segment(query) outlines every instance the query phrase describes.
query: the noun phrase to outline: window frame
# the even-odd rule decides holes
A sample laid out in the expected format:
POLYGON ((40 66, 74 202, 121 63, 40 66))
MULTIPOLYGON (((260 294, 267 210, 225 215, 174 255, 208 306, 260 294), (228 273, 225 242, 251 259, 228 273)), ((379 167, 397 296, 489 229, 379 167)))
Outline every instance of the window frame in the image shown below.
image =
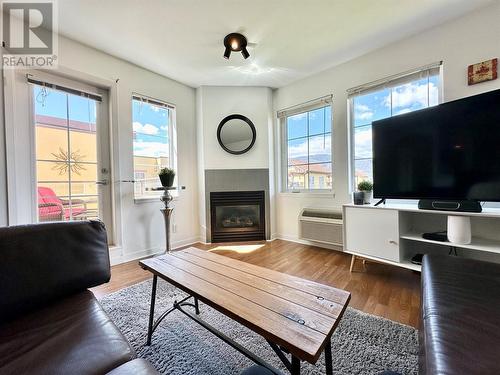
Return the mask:
MULTIPOLYGON (((113 180, 112 145, 113 140, 111 132, 112 123, 109 116, 111 91, 98 83, 86 82, 78 76, 70 76, 64 77, 51 72, 31 71, 27 73, 15 73, 22 81, 26 80, 26 88, 23 84, 19 88, 27 93, 26 99, 30 109, 27 117, 29 129, 29 146, 30 150, 29 159, 30 165, 29 169, 31 193, 31 214, 30 223, 38 223, 38 204, 37 191, 38 183, 37 160, 36 118, 33 86, 47 87, 66 94, 96 100, 96 166, 97 171, 96 182, 100 181, 104 182, 97 190, 96 198, 98 205, 98 217, 105 223, 108 230, 108 242, 109 246, 115 246, 118 240, 117 235, 117 225, 115 221, 116 212, 113 203, 115 192, 112 184, 113 180)), ((23 103, 24 99, 19 97, 20 102, 23 103)), ((69 178, 70 185, 74 182, 69 178)), ((11 92, 17 97, 17 92, 11 92)), ((69 199, 80 199, 77 197, 69 199)), ((80 183, 75 180, 75 184, 80 183)))
MULTIPOLYGON (((334 150, 333 143, 334 138, 333 117, 333 112, 334 112, 332 95, 328 95, 328 96, 298 105, 282 111, 278 111, 278 121, 280 125, 280 137, 281 161, 280 182, 281 186, 280 193, 285 194, 289 193, 296 194, 311 194, 330 195, 334 194, 333 180, 334 172, 334 161, 333 154, 334 150), (288 185, 288 135, 287 118, 302 113, 310 112, 322 108, 327 107, 330 106, 331 111, 330 126, 329 130, 331 149, 331 171, 332 187, 323 189, 313 189, 307 188, 303 189, 289 188, 288 185)), ((305 138, 309 139, 310 135, 305 138)))
MULTIPOLYGON (((133 121, 134 123, 133 114, 134 114, 133 110, 134 100, 142 101, 144 103, 168 109, 169 123, 168 129, 169 151, 169 167, 175 170, 176 174, 173 186, 177 188, 177 189, 171 191, 171 195, 175 198, 178 196, 178 185, 179 175, 177 167, 177 137, 176 114, 176 106, 168 102, 135 92, 132 92, 130 103, 131 113, 130 120, 130 124, 132 131, 132 170, 134 177, 134 184, 136 183, 135 179, 136 167, 135 167, 133 143, 133 121)), ((154 192, 146 196, 136 196, 136 189, 134 185, 133 193, 134 195, 134 203, 157 202, 159 197, 164 193, 162 191, 154 192)), ((159 180, 157 185, 160 185, 159 180)))
MULTIPOLYGON (((438 70, 438 74, 434 75, 438 77, 438 105, 443 102, 443 62, 442 61, 395 75, 379 80, 347 90, 348 95, 347 102, 348 109, 347 114, 348 137, 349 135, 348 146, 349 174, 348 178, 349 194, 357 190, 355 175, 355 132, 356 128, 360 128, 366 126, 372 126, 372 122, 368 124, 364 124, 357 127, 354 126, 354 99, 359 96, 365 95, 371 92, 381 91, 385 88, 391 89, 401 84, 401 80, 436 69, 438 70)), ((416 78, 407 82, 412 82, 419 79, 416 78)), ((391 107, 391 116, 386 118, 394 117, 393 116, 391 107)), ((428 106, 421 109, 430 108, 428 106)), ((369 159, 373 160, 373 156, 369 159)))

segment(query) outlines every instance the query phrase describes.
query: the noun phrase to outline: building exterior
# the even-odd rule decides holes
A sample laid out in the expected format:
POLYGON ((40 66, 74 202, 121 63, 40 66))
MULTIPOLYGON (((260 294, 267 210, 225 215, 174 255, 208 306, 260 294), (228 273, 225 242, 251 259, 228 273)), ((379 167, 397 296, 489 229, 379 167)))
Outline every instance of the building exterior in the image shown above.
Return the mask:
POLYGON ((288 163, 291 163, 288 168, 288 187, 291 189, 332 189, 332 170, 328 167, 332 164, 303 164, 303 161, 295 159, 290 159, 288 163))

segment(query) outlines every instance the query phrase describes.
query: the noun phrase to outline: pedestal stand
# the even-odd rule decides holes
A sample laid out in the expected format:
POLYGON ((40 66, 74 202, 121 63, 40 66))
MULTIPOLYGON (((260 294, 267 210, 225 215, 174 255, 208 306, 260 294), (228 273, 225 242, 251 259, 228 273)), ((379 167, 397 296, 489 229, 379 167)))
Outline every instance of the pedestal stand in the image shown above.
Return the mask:
POLYGON ((171 253, 170 240, 170 219, 174 208, 170 206, 170 202, 174 199, 170 193, 171 190, 176 190, 176 187, 159 187, 151 189, 157 191, 164 191, 164 193, 160 199, 164 204, 165 206, 161 211, 164 217, 165 226, 166 242, 166 249, 165 253, 171 253))

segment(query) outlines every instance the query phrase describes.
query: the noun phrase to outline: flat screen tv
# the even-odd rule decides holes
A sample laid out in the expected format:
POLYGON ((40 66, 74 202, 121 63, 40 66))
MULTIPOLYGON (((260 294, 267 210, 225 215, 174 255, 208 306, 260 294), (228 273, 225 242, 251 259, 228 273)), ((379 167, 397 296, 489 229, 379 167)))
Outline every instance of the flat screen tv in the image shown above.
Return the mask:
POLYGON ((469 200, 478 201, 500 201, 500 89, 485 93, 449 102, 433 107, 373 122, 373 154, 374 198, 415 199, 469 200))

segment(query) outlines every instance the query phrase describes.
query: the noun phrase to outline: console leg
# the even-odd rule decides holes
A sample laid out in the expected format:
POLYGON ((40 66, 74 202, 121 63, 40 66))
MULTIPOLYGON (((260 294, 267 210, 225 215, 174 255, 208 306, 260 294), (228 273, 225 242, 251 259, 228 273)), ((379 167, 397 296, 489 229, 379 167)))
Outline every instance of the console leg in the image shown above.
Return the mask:
POLYGON ((350 272, 352 273, 356 258, 355 254, 354 256, 353 254, 351 258, 350 268, 350 272))

